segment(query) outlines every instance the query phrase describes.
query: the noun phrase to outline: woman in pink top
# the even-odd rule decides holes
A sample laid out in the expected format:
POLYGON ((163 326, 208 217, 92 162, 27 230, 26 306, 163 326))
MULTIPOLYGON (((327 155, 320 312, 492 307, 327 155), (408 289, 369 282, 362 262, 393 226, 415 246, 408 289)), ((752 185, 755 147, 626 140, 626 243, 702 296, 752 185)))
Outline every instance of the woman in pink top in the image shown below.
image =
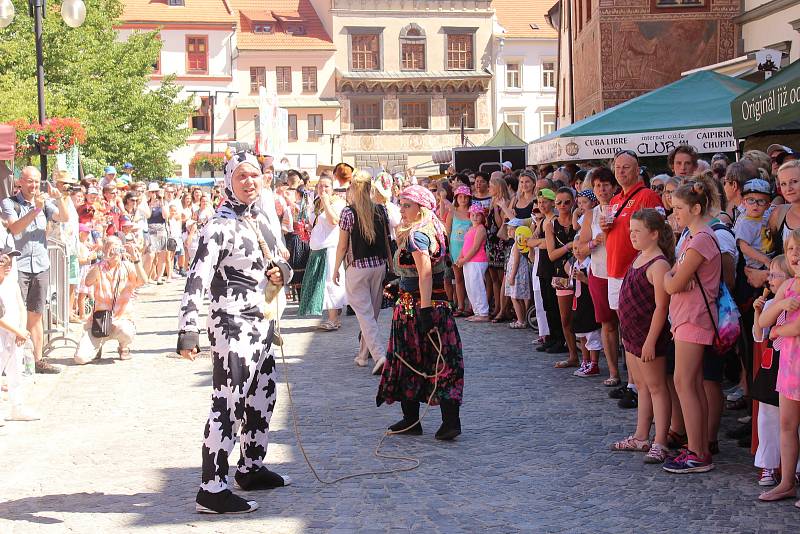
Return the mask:
POLYGON ((671 296, 669 311, 675 343, 675 361, 674 382, 684 417, 689 449, 677 457, 666 461, 663 469, 675 473, 705 472, 714 468, 709 448, 708 417, 708 405, 703 386, 703 359, 706 348, 713 343, 714 338, 717 313, 716 300, 719 288, 722 267, 720 250, 713 231, 705 222, 705 216, 710 206, 714 205, 719 191, 709 177, 701 177, 680 187, 672 195, 673 212, 679 225, 688 228, 689 234, 678 251, 676 263, 665 278, 664 287, 671 296), (710 314, 706 307, 706 300, 710 308, 710 314))
POLYGON ((466 232, 462 249, 455 265, 462 268, 464 276, 467 295, 473 309, 474 315, 466 320, 473 322, 487 322, 489 310, 486 289, 484 281, 484 276, 488 266, 488 259, 485 248, 486 244, 486 215, 482 205, 473 202, 469 209, 471 226, 466 232))

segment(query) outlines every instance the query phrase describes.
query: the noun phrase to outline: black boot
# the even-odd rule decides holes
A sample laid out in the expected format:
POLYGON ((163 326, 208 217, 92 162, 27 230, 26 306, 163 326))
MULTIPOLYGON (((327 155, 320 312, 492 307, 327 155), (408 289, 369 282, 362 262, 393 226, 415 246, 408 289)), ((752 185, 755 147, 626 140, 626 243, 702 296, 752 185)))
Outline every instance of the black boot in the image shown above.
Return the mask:
POLYGON ((393 432, 400 434, 415 435, 421 435, 423 432, 419 419, 419 415, 420 403, 413 401, 401 401, 401 407, 403 414, 403 419, 392 425, 388 429, 393 432))
POLYGON ((460 406, 456 402, 441 400, 442 424, 435 435, 435 439, 440 440, 451 440, 461 434, 461 426, 459 414, 460 410, 460 406))

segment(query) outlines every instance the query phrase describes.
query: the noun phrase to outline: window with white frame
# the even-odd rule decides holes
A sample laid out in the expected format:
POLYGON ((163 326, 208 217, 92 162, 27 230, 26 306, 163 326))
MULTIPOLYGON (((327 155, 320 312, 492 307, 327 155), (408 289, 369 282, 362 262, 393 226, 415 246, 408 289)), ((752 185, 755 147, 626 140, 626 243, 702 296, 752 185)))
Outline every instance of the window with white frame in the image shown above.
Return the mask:
POLYGON ((506 87, 509 89, 521 89, 522 85, 521 75, 522 73, 522 65, 518 62, 506 62, 506 87))
POLYGON ((551 133, 556 130, 556 113, 553 111, 544 111, 540 114, 541 120, 541 131, 542 135, 546 135, 551 133))
POLYGON ((556 79, 556 65, 555 60, 546 60, 542 62, 542 87, 551 89, 556 87, 555 83, 556 79))
POLYGON ((505 112, 504 117, 504 121, 515 134, 519 137, 524 139, 525 135, 524 128, 524 113, 520 111, 511 111, 509 112, 505 112))

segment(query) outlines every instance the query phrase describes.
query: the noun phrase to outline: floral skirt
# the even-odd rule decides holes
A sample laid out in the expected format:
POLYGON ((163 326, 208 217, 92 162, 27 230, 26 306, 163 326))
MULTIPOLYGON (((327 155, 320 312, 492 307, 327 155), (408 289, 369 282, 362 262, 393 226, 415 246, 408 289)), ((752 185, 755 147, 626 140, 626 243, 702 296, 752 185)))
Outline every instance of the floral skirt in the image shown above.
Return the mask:
MULTIPOLYGON (((435 379, 422 377, 407 367, 400 359, 401 358, 419 372, 429 375, 435 375, 439 353, 427 336, 422 337, 418 330, 419 302, 418 293, 401 292, 394 309, 388 348, 376 400, 379 407, 384 401, 390 404, 396 401, 415 401, 427 403, 436 383, 435 379)), ((431 405, 437 405, 443 400, 451 400, 460 405, 462 401, 464 378, 464 367, 461 341, 455 320, 443 289, 433 289, 433 325, 440 332, 442 361, 439 365, 439 375, 435 393, 431 399, 431 405)), ((432 334, 434 341, 438 342, 437 336, 432 334)))

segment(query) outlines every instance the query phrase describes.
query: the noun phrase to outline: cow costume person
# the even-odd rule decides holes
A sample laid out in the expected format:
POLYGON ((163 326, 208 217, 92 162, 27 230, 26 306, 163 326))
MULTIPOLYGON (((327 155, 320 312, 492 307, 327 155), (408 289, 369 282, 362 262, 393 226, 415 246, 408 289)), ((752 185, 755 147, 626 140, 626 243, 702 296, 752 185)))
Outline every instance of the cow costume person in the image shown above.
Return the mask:
POLYGON ((199 349, 199 311, 205 292, 209 291, 208 335, 212 353, 212 406, 205 428, 202 452, 202 483, 196 499, 197 511, 205 513, 246 513, 258 509, 258 504, 235 495, 228 488, 228 456, 234 445, 234 433, 239 429, 241 456, 235 476, 236 484, 244 491, 266 489, 288 485, 289 479, 268 470, 263 464, 267 451, 269 423, 276 402, 275 363, 272 345, 274 334, 274 310, 268 310, 265 294, 275 295, 292 276, 291 268, 279 254, 281 237, 274 235, 267 217, 256 206, 263 186, 258 159, 251 153, 237 153, 225 166, 225 200, 204 227, 187 281, 181 307, 178 352, 185 358, 194 359, 199 349))

